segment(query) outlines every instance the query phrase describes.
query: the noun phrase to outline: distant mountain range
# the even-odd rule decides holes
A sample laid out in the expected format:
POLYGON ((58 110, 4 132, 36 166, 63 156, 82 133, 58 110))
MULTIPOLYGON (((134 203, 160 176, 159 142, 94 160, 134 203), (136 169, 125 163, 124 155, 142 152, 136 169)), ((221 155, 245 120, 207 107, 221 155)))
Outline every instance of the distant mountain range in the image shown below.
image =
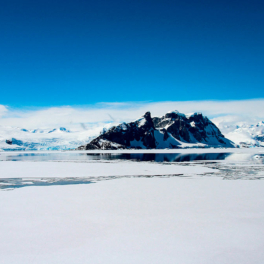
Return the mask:
POLYGON ((152 119, 150 112, 146 112, 143 117, 133 122, 127 123, 123 123, 117 126, 112 127, 90 142, 90 143, 80 146, 78 150, 111 149, 153 149, 176 148, 212 147, 216 147, 232 148, 236 146, 233 142, 226 138, 224 136, 216 126, 206 117, 205 117, 200 113, 195 113, 188 115, 183 114, 176 111, 166 113, 163 117, 153 117, 152 119))
POLYGON ((232 130, 227 133, 226 134, 226 138, 227 137, 237 144, 238 144, 242 147, 264 147, 264 121, 261 121, 256 124, 252 125, 246 124, 238 125, 232 130))
POLYGON ((0 150, 69 150, 78 149, 82 150, 89 149, 147 149, 182 148, 233 147, 237 146, 242 147, 264 147, 264 122, 262 121, 252 125, 248 124, 225 123, 225 118, 219 125, 222 132, 206 117, 199 113, 195 113, 187 115, 175 111, 166 113, 163 117, 152 117, 149 112, 145 113, 143 117, 133 122, 116 125, 106 129, 103 125, 83 129, 81 125, 79 130, 72 130, 64 127, 40 129, 29 129, 16 127, 0 126, 0 150))
POLYGON ((74 149, 80 145, 90 141, 94 137, 89 137, 86 131, 71 131, 63 127, 50 129, 29 129, 14 127, 0 126, 0 150, 4 150, 8 151, 13 150, 65 150, 74 149))

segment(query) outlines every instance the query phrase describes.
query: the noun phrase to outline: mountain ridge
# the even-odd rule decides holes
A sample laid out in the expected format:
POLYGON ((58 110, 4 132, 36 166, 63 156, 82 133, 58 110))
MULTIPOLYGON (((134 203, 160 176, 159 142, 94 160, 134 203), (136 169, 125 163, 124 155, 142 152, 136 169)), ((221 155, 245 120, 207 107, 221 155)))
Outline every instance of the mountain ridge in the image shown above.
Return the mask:
POLYGON ((176 148, 212 147, 227 147, 231 148, 235 147, 235 144, 224 136, 218 128, 206 117, 205 117, 200 113, 195 113, 188 115, 183 114, 176 111, 171 111, 160 117, 151 117, 151 113, 147 112, 139 119, 133 122, 120 124, 112 127, 90 142, 77 148, 78 150, 101 149, 153 149, 176 148))

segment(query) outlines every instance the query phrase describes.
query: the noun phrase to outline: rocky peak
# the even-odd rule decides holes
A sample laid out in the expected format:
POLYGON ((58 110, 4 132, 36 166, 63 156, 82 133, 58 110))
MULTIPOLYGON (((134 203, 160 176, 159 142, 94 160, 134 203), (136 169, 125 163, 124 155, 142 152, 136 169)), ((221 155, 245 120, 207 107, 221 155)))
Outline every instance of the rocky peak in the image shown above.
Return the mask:
POLYGON ((176 109, 175 111, 171 111, 165 114, 164 118, 176 119, 177 118, 181 117, 185 118, 185 115, 181 113, 179 113, 176 109))
POLYGON ((187 115, 180 113, 177 111, 171 111, 160 117, 153 117, 152 119, 150 112, 146 112, 142 117, 134 122, 120 125, 116 127, 113 127, 106 132, 95 139, 88 144, 79 148, 80 149, 106 149, 129 148, 141 148, 145 149, 164 148, 177 148, 185 144, 193 145, 210 146, 233 147, 232 142, 224 138, 224 137, 216 126, 207 118, 200 113, 195 113, 191 115, 187 115))
POLYGON ((147 120, 151 119, 151 114, 148 110, 148 112, 147 112, 142 116, 147 120))
POLYGON ((146 112, 143 116, 144 119, 142 123, 141 121, 141 127, 145 126, 143 127, 153 128, 154 130, 154 126, 153 121, 151 117, 151 113, 150 112, 146 112))

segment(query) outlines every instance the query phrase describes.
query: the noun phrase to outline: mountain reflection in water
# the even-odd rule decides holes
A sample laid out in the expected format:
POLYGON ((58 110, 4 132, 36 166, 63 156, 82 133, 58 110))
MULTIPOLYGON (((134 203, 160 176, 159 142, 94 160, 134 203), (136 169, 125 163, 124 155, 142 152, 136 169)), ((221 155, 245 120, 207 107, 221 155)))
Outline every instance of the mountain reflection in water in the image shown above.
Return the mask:
POLYGON ((88 154, 86 155, 90 158, 88 159, 101 160, 117 160, 115 159, 124 160, 149 161, 162 162, 182 162, 206 160, 223 160, 227 158, 227 157, 231 155, 231 153, 214 153, 192 154, 183 154, 177 153, 173 154, 169 153, 170 154, 158 153, 151 153, 145 154, 141 153, 143 154, 88 154))
POLYGON ((260 163, 264 164, 264 158, 263 154, 245 154, 247 155, 236 153, 180 153, 93 153, 76 153, 72 152, 48 153, 10 153, 6 153, 2 152, 0 155, 0 161, 33 161, 38 162, 47 161, 45 162, 52 161, 79 162, 93 161, 124 160, 138 161, 161 162, 185 162, 198 161, 227 160, 235 162, 247 161, 260 163))

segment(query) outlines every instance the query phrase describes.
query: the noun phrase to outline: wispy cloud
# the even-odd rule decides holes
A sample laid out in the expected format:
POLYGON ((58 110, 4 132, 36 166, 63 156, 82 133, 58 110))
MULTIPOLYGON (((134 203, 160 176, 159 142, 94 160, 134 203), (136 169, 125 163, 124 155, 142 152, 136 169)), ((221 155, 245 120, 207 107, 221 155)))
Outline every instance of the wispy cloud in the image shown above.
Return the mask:
POLYGON ((7 106, 1 105, 0 105, 0 118, 5 115, 8 111, 9 110, 5 107, 7 106))
POLYGON ((235 116, 239 116, 239 120, 259 120, 264 119, 264 99, 257 99, 253 100, 229 101, 188 101, 182 102, 178 101, 158 102, 154 103, 146 102, 134 102, 100 103, 92 106, 76 107, 69 106, 53 107, 33 110, 15 109, 0 105, 0 121, 2 125, 15 126, 29 128, 63 126, 70 127, 75 126, 84 127, 80 124, 86 124, 85 127, 89 127, 89 124, 101 124, 113 122, 115 123, 134 120, 140 117, 147 111, 151 111, 152 116, 160 116, 171 110, 177 110, 184 113, 195 112, 201 112, 211 118, 230 115, 235 116))

